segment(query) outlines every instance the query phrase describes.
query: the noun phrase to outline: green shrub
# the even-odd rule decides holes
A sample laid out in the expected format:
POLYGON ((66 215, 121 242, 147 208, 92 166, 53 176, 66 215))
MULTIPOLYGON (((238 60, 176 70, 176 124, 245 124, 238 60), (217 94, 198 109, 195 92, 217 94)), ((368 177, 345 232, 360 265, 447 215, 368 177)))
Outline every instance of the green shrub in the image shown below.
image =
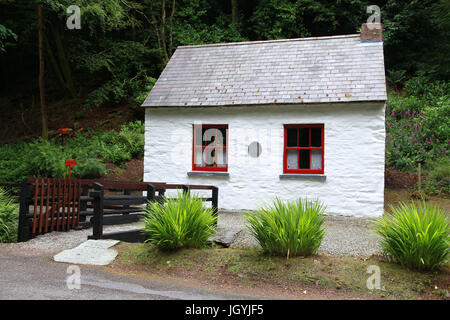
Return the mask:
POLYGON ((141 121, 137 121, 122 126, 119 133, 112 131, 107 138, 102 138, 100 142, 101 155, 104 159, 117 165, 121 165, 127 162, 133 158, 142 158, 144 154, 144 144, 145 140, 144 137, 145 127, 141 121))
POLYGON ((424 184, 424 191, 429 194, 450 194, 450 158, 446 157, 433 162, 428 164, 425 172, 426 174, 426 178, 424 184))
POLYGON ((392 215, 387 214, 378 220, 375 227, 375 231, 381 236, 381 247, 384 254, 395 261, 404 266, 415 269, 424 270, 429 270, 437 268, 441 265, 446 262, 449 251, 450 240, 449 227, 445 212, 437 207, 426 203, 416 205, 412 201, 410 205, 403 202, 396 207, 391 206, 392 215))
POLYGON ((77 165, 72 167, 72 173, 74 177, 79 178, 92 179, 99 178, 105 175, 107 171, 104 164, 100 160, 93 158, 88 158, 86 159, 81 159, 77 161, 77 165))
POLYGON ((144 154, 144 150, 145 140, 144 138, 145 128, 144 124, 140 121, 136 121, 122 126, 119 135, 123 144, 129 152, 133 158, 142 158, 144 154))
POLYGON ((19 182, 25 178, 34 176, 62 178, 67 176, 67 168, 64 164, 64 160, 77 160, 78 164, 71 169, 75 178, 97 178, 106 174, 104 162, 110 161, 118 165, 122 165, 133 158, 142 158, 144 151, 144 126, 142 122, 138 121, 122 126, 120 132, 99 130, 77 133, 70 138, 66 138, 64 152, 62 150, 60 137, 48 140, 39 138, 27 143, 17 143, 0 146, 0 182, 19 182))
POLYGON ((102 144, 101 147, 101 152, 104 159, 104 160, 109 161, 117 165, 122 165, 132 159, 132 156, 130 152, 123 147, 123 145, 117 144, 102 144))
POLYGON ((17 240, 18 216, 18 206, 4 189, 0 188, 0 242, 14 242, 17 240))
POLYGON ((449 96, 438 96, 433 99, 428 99, 412 96, 406 96, 390 95, 389 100, 386 105, 386 160, 387 166, 400 170, 415 170, 419 162, 425 164, 433 161, 437 159, 450 156, 450 151, 448 147, 450 142, 450 132, 448 129, 450 125, 450 101, 449 96))
POLYGON ((246 218, 249 224, 249 229, 251 233, 256 239, 266 253, 279 255, 292 256, 300 255, 305 256, 316 254, 325 233, 323 225, 325 219, 323 214, 326 207, 319 200, 313 201, 299 199, 295 201, 285 203, 277 197, 271 205, 265 205, 259 208, 253 213, 247 213, 246 218))
POLYGON ((182 248, 200 248, 206 245, 208 240, 215 230, 216 218, 212 209, 205 208, 203 202, 199 197, 179 193, 177 199, 166 199, 162 204, 155 202, 149 203, 144 220, 145 225, 144 232, 148 237, 147 242, 155 245, 162 250, 172 250, 182 248))

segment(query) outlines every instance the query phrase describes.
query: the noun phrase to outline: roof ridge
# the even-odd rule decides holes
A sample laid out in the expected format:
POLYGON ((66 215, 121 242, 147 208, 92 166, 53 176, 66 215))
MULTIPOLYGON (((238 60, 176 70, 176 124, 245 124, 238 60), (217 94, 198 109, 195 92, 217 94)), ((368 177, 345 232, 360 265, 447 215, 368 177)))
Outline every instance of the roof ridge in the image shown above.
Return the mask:
POLYGON ((202 47, 207 47, 228 46, 249 45, 253 44, 272 43, 284 42, 305 41, 310 41, 334 39, 345 38, 349 38, 360 37, 360 34, 351 34, 347 35, 339 35, 333 36, 313 37, 299 38, 285 39, 262 40, 252 41, 244 41, 238 42, 218 43, 208 44, 190 45, 178 46, 177 49, 197 48, 202 47))

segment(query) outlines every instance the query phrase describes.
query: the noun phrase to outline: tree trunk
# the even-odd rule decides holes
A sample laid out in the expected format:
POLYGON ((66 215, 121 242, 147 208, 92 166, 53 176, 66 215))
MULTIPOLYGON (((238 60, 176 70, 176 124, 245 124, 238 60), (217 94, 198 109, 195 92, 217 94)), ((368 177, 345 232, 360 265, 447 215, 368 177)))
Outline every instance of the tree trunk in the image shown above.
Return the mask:
POLYGON ((59 85, 61 89, 64 93, 65 97, 69 97, 69 93, 64 78, 60 69, 57 63, 55 56, 54 56, 48 40, 46 36, 44 34, 44 47, 47 54, 48 61, 49 61, 58 80, 59 85))
POLYGON ((52 28, 56 46, 56 50, 60 68, 65 79, 66 87, 72 98, 76 98, 77 94, 75 89, 74 82, 72 77, 70 64, 68 60, 65 52, 63 43, 60 32, 58 26, 54 26, 56 27, 52 28))
POLYGON ((232 23, 238 23, 238 0, 231 0, 232 14, 232 23))
POLYGON ((165 0, 162 0, 161 9, 161 19, 160 34, 163 53, 163 57, 164 57, 166 63, 167 63, 169 59, 167 51, 166 39, 165 32, 166 15, 165 4, 165 0))
POLYGON ((173 44, 173 19, 175 11, 176 0, 173 0, 172 3, 172 9, 170 18, 169 22, 170 24, 170 28, 169 33, 170 31, 169 38, 169 47, 168 52, 169 58, 172 54, 173 44))
POLYGON ((45 101, 45 93, 44 70, 44 65, 43 42, 43 13, 42 6, 40 3, 38 6, 38 30, 39 52, 39 79, 40 101, 41 106, 42 128, 42 137, 47 140, 48 138, 48 116, 47 107, 45 101))

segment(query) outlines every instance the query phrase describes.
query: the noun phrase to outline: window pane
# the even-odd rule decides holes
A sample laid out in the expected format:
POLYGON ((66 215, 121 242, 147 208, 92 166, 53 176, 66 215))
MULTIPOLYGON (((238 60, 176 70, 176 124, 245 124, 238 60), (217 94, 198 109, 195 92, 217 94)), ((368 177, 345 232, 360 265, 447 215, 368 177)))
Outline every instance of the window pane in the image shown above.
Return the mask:
POLYGON ((299 168, 302 169, 310 169, 310 150, 300 150, 299 153, 299 168))
POLYGON ((301 128, 299 129, 300 133, 299 141, 300 143, 300 147, 309 147, 309 135, 310 129, 308 128, 301 128))
POLYGON ((195 148, 195 165, 200 166, 202 165, 203 159, 202 149, 200 148, 195 148))
POLYGON ((321 147, 322 141, 322 128, 311 128, 311 146, 314 147, 321 147))
POLYGON ((217 146, 225 146, 227 145, 226 136, 226 128, 221 128, 217 130, 217 134, 219 135, 217 138, 217 146))
POLYGON ((218 167, 226 167, 226 150, 222 148, 215 148, 215 155, 216 163, 218 167))
POLYGON ((322 151, 320 150, 311 150, 311 169, 322 169, 322 151))
POLYGON ((290 169, 297 169, 298 167, 298 151, 296 150, 287 150, 287 168, 290 169))
POLYGON ((216 166, 215 155, 215 149, 213 148, 204 148, 203 151, 203 164, 201 165, 208 167, 212 167, 216 166))
POLYGON ((296 147, 297 145, 297 135, 298 129, 296 128, 288 128, 287 131, 287 146, 290 147, 296 147))
POLYGON ((195 146, 201 146, 202 144, 202 139, 203 135, 202 134, 202 127, 200 125, 196 125, 194 126, 195 134, 195 146))
POLYGON ((217 129, 213 128, 203 128, 203 145, 206 146, 214 146, 215 144, 215 139, 217 131, 217 129))

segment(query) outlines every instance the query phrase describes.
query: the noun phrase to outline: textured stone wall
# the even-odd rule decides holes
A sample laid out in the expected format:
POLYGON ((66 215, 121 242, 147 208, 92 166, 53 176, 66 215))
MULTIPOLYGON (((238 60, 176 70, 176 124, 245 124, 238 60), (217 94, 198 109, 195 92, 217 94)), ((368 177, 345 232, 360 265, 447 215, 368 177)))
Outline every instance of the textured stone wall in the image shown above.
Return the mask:
POLYGON ((229 210, 254 209, 259 204, 276 196, 285 199, 294 199, 299 197, 318 198, 327 205, 327 213, 331 214, 378 217, 383 213, 384 191, 385 133, 384 120, 384 103, 347 104, 313 105, 186 108, 146 108, 146 136, 144 174, 144 181, 159 181, 171 183, 196 184, 211 184, 219 187, 219 208, 229 210), (321 179, 302 177, 291 179, 280 179, 283 172, 283 151, 284 135, 283 124, 304 124, 323 123, 325 132, 325 174, 321 179), (192 170, 193 123, 201 123, 206 124, 227 124, 229 128, 228 156, 229 160, 228 177, 220 176, 187 176, 192 170), (248 156, 248 144, 257 140, 262 145, 262 154, 257 158, 248 156))

